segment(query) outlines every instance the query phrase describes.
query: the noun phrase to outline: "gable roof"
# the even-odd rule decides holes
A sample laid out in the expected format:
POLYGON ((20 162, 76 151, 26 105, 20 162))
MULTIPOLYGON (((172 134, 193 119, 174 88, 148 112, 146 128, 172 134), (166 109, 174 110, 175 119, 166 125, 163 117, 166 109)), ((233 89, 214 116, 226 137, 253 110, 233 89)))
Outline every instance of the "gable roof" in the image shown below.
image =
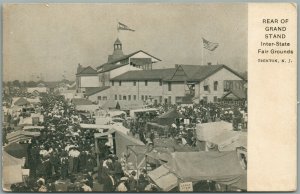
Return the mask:
POLYGON ((103 66, 101 71, 98 72, 101 73, 113 70, 114 69, 116 69, 123 66, 128 65, 128 63, 119 65, 113 64, 107 64, 103 66))
POLYGON ((22 97, 20 98, 15 102, 14 101, 14 105, 19 106, 27 105, 31 103, 30 102, 24 98, 22 97))
POLYGON ((118 81, 122 81, 145 80, 161 80, 169 82, 175 82, 180 81, 178 82, 189 81, 196 81, 200 82, 222 69, 224 68, 226 69, 237 76, 243 80, 245 80, 244 78, 230 68, 225 65, 202 65, 204 66, 198 65, 177 65, 177 67, 175 68, 160 69, 146 70, 141 70, 129 71, 116 77, 111 79, 111 80, 118 81))
POLYGON ((173 75, 175 71, 175 68, 168 68, 166 69, 161 69, 145 70, 141 70, 129 71, 125 73, 111 79, 113 81, 125 81, 144 80, 163 80, 165 77, 173 75))
POLYGON ((237 76, 243 80, 245 80, 244 77, 243 77, 230 68, 225 65, 178 65, 178 66, 174 74, 171 76, 165 78, 164 81, 197 81, 201 82, 202 81, 213 74, 224 68, 226 69, 237 76))
POLYGON ((106 90, 107 89, 111 87, 109 86, 102 86, 104 87, 89 88, 86 89, 86 93, 85 94, 86 96, 90 96, 102 91, 106 90))
POLYGON ((83 68, 80 72, 75 75, 97 75, 97 71, 90 66, 83 68))
POLYGON ((121 57, 110 61, 101 65, 96 68, 97 70, 104 66, 108 64, 114 64, 118 62, 122 61, 129 58, 134 55, 140 52, 142 52, 147 55, 148 55, 153 58, 154 58, 159 61, 161 61, 161 60, 157 58, 142 50, 139 50, 137 51, 127 55, 125 55, 121 57))
POLYGON ((238 89, 240 90, 231 90, 222 97, 222 99, 227 98, 233 99, 232 98, 234 97, 230 97, 230 93, 231 94, 237 98, 238 99, 245 99, 247 98, 245 90, 238 89))

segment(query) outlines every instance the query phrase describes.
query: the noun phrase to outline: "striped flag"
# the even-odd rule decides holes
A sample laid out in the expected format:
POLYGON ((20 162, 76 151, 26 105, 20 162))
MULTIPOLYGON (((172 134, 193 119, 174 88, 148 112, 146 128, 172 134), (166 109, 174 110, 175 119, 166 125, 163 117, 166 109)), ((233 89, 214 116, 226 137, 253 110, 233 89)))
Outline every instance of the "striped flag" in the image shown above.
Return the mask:
POLYGON ((119 22, 118 23, 118 32, 119 30, 123 30, 134 31, 132 32, 136 31, 130 28, 126 25, 119 22))
POLYGON ((203 38, 202 37, 203 41, 203 47, 208 50, 213 51, 220 45, 218 43, 214 43, 207 40, 203 38))

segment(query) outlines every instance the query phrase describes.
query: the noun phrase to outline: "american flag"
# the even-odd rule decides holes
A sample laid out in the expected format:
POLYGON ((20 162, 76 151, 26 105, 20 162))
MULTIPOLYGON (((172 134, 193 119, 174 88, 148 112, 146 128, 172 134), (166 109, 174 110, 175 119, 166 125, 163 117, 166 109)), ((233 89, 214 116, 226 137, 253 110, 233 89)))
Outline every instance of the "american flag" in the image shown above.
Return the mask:
POLYGON ((214 43, 207 40, 203 38, 202 37, 203 41, 203 47, 211 51, 213 51, 220 45, 218 43, 214 43))

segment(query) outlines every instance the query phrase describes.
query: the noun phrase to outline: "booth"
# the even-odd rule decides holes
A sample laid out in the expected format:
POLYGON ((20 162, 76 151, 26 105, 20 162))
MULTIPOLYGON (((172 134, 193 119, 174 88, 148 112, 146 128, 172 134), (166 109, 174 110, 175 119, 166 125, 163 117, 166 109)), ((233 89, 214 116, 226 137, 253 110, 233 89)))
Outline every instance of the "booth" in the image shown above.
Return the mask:
POLYGON ((169 162, 151 172, 148 173, 148 175, 155 184, 160 187, 162 191, 169 191, 177 187, 181 183, 187 182, 191 182, 194 184, 200 181, 213 181, 217 183, 229 186, 236 189, 247 190, 247 173, 240 163, 241 162, 237 152, 235 151, 230 151, 228 152, 175 152, 171 154, 172 158, 169 162), (176 183, 175 185, 175 177, 177 177, 176 183))
POLYGON ((175 109, 170 109, 169 111, 157 117, 154 121, 154 122, 159 124, 162 125, 170 125, 175 122, 176 119, 183 119, 186 117, 184 116, 175 109))

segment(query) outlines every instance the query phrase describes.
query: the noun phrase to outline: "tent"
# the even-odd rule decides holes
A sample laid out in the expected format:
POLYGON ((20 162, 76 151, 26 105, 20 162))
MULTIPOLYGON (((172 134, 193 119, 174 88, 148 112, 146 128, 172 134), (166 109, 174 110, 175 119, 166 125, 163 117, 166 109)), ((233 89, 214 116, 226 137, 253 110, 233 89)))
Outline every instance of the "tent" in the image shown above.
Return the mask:
POLYGON ((197 138, 198 140, 208 142, 206 143, 211 143, 218 146, 218 150, 221 151, 232 151, 236 149, 238 147, 242 147, 247 148, 247 134, 246 132, 234 131, 232 129, 232 124, 224 121, 218 121, 220 122, 215 122, 199 124, 196 126, 196 130, 197 138))
POLYGON ((211 139, 211 138, 216 136, 219 135, 225 131, 228 131, 233 129, 232 124, 228 122, 222 121, 217 121, 219 122, 214 122, 198 124, 196 126, 196 131, 197 139, 201 141, 206 141, 211 139))
POLYGON ((29 105, 31 103, 29 101, 22 97, 20 98, 14 102, 14 105, 19 106, 29 105))
POLYGON ((159 183, 159 179, 156 179, 154 175, 157 173, 161 173, 166 170, 162 169, 165 168, 169 170, 169 172, 162 173, 166 176, 170 176, 168 173, 171 173, 178 177, 178 182, 197 182, 203 180, 208 180, 215 181, 219 183, 236 187, 242 189, 247 190, 247 175, 246 171, 242 167, 236 151, 230 151, 228 152, 176 152, 172 153, 172 159, 168 163, 163 165, 165 167, 157 168, 153 172, 149 172, 149 176, 158 186, 163 184, 159 183))
POLYGON ((181 118, 185 118, 186 117, 181 114, 175 109, 170 109, 169 111, 157 117, 154 122, 155 122, 162 125, 169 125, 175 122, 174 120, 177 119, 181 118))
POLYGON ((225 131, 219 135, 212 138, 208 140, 210 142, 214 144, 218 145, 218 150, 221 151, 231 151, 236 150, 237 147, 243 147, 247 149, 247 132, 233 131, 225 131))
POLYGON ((9 190, 10 185, 12 184, 19 183, 23 182, 22 175, 22 166, 24 166, 24 164, 25 160, 19 159, 12 156, 7 153, 8 152, 3 151, 3 166, 2 170, 3 170, 2 174, 3 180, 3 186, 5 190, 9 190))
POLYGON ((114 126, 114 127, 116 131, 115 135, 116 151, 116 155, 119 157, 121 157, 124 152, 125 154, 127 150, 127 146, 130 145, 140 146, 144 145, 144 143, 137 139, 128 135, 123 132, 120 131, 123 130, 118 127, 114 126))
POLYGON ((27 150, 28 144, 27 144, 12 143, 4 147, 4 151, 8 153, 10 155, 14 157, 19 158, 27 157, 27 150))

